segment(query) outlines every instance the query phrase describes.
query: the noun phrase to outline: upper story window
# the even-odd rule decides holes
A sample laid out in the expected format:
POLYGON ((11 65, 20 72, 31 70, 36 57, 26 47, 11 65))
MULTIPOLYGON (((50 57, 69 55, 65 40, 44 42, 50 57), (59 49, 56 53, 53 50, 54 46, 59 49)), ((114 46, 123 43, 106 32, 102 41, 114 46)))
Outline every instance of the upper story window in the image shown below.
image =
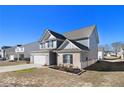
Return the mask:
POLYGON ((43 48, 43 44, 40 44, 40 49, 42 49, 43 48))
POLYGON ((49 48, 53 47, 53 41, 48 41, 48 47, 51 47, 49 48))
POLYGON ((44 43, 41 43, 40 47, 41 49, 44 48, 56 48, 56 41, 55 40, 51 40, 44 43))
POLYGON ((41 43, 40 46, 40 48, 45 48, 45 43, 41 43))
POLYGON ((15 50, 15 52, 24 52, 24 47, 17 47, 15 50))

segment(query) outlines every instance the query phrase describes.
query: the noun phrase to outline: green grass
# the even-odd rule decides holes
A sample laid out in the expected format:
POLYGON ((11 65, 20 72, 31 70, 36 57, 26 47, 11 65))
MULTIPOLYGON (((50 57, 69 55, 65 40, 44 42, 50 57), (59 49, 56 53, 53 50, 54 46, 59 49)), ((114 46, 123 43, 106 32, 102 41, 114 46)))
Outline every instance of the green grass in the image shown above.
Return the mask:
POLYGON ((32 69, 27 69, 14 71, 14 72, 21 73, 25 73, 32 72, 37 68, 30 68, 32 69))

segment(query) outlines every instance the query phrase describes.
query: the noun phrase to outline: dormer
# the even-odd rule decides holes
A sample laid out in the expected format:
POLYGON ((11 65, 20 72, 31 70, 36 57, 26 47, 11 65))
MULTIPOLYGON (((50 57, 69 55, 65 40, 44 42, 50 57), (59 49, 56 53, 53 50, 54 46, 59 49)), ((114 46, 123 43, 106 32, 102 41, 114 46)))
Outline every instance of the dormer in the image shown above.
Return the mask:
POLYGON ((40 40, 40 49, 54 49, 58 48, 58 47, 65 39, 65 37, 64 36, 60 34, 55 32, 48 29, 47 29, 44 34, 42 38, 40 40))
POLYGON ((15 47, 15 51, 16 53, 21 52, 19 53, 24 52, 24 47, 21 45, 17 45, 16 49, 15 47))

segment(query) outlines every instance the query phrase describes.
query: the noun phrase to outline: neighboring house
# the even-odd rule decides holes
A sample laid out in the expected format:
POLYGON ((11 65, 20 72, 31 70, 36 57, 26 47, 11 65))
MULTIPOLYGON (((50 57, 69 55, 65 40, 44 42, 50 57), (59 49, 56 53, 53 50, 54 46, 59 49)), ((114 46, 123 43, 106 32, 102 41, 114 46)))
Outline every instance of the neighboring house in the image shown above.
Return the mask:
POLYGON ((5 46, 1 47, 2 59, 5 60, 6 58, 6 51, 5 50, 9 48, 11 48, 11 46, 5 46))
POLYGON ((120 57, 123 61, 124 59, 124 46, 121 46, 120 51, 119 53, 118 51, 118 57, 120 57))
POLYGON ((103 47, 99 47, 98 50, 98 60, 100 60, 104 59, 104 48, 103 47))
POLYGON ((30 55, 32 51, 40 50, 39 49, 39 42, 34 42, 32 43, 31 43, 23 45, 19 45, 11 47, 12 48, 5 49, 6 55, 6 59, 11 60, 20 60, 18 59, 23 60, 30 60, 30 55))
POLYGON ((111 56, 117 57, 117 53, 116 53, 113 51, 103 51, 105 52, 105 56, 108 57, 113 57, 111 56))
POLYGON ((47 29, 43 36, 40 40, 40 51, 38 51, 32 52, 31 57, 31 62, 36 63, 34 64, 51 65, 69 64, 75 66, 73 67, 84 68, 96 62, 97 62, 98 56, 98 47, 99 39, 96 27, 95 25, 92 26, 88 26, 90 27, 83 28, 69 32, 62 34, 60 34, 58 33, 47 29))
POLYGON ((0 59, 3 58, 3 49, 0 49, 0 59))
POLYGON ((104 51, 105 54, 103 54, 107 57, 111 57, 111 51, 104 51))

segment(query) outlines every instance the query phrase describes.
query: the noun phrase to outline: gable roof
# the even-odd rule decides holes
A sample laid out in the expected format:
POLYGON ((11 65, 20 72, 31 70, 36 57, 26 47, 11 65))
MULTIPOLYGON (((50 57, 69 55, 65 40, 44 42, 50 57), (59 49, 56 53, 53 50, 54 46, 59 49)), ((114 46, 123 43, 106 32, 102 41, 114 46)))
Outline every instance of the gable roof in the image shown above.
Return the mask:
MULTIPOLYGON (((21 48, 23 47, 27 50, 24 52, 35 50, 39 50, 39 43, 40 42, 37 41, 33 42, 19 46, 21 47, 21 48)), ((15 52, 15 50, 18 46, 13 46, 9 48, 4 49, 8 52, 15 52)))
POLYGON ((88 52, 89 48, 88 47, 81 44, 72 40, 70 40, 70 41, 82 50, 87 50, 88 52))
POLYGON ((5 49, 10 48, 13 46, 2 46, 1 49, 5 49))
POLYGON ((54 36, 59 39, 66 39, 65 36, 62 35, 53 31, 49 30, 50 33, 54 36))
POLYGON ((38 41, 42 41, 44 37, 45 37, 47 33, 51 34, 58 39, 64 39, 65 40, 66 39, 65 36, 62 35, 58 33, 48 29, 46 29, 44 34, 40 40, 38 41))
POLYGON ((61 50, 61 49, 66 42, 70 42, 80 50, 84 50, 88 51, 89 50, 88 47, 85 46, 72 40, 66 39, 60 46, 57 50, 61 50))
POLYGON ((64 33, 64 36, 69 39, 73 39, 71 40, 82 38, 86 38, 90 37, 90 36, 95 29, 97 27, 94 25, 91 26, 79 29, 69 32, 64 33))

